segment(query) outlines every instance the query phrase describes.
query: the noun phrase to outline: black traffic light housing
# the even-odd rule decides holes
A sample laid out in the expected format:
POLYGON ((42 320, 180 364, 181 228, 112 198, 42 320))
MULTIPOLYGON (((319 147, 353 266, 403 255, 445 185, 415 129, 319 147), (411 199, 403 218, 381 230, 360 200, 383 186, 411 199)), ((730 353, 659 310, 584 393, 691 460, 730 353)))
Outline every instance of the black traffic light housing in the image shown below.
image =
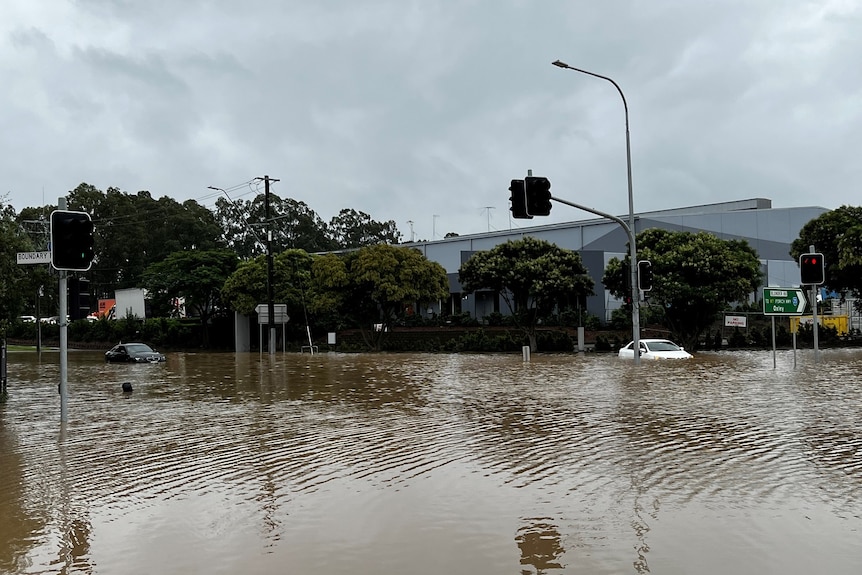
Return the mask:
POLYGON ((524 180, 512 180, 509 189, 511 193, 510 198, 511 205, 510 208, 513 217, 517 219, 532 219, 531 215, 527 213, 526 205, 525 184, 524 180))
POLYGON ((799 260, 801 284, 806 285, 822 285, 825 281, 825 263, 822 253, 806 253, 800 255, 799 260))
POLYGON ((51 224, 50 228, 51 240, 51 262, 53 267, 58 270, 75 271, 86 271, 90 269, 94 255, 94 227, 89 214, 83 212, 56 210, 51 213, 51 224))
POLYGON ((653 273, 651 261, 647 260, 640 260, 638 263, 638 288, 642 291, 650 291, 653 287, 653 273))
POLYGON ((526 204, 526 211, 529 216, 546 216, 550 215, 552 206, 551 202, 550 181, 544 177, 527 176, 524 181, 525 186, 526 204))
POLYGON ((69 319, 73 321, 87 318, 90 313, 90 294, 89 279, 82 277, 70 277, 68 280, 68 311, 69 319))

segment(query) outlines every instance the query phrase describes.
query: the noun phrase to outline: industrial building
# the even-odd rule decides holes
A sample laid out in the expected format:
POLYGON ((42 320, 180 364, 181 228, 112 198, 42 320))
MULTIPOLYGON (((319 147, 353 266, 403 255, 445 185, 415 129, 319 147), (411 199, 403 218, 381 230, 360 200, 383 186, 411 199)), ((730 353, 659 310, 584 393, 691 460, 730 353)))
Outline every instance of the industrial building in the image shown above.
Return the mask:
MULTIPOLYGON (((430 313, 451 313, 470 312, 471 316, 480 319, 495 311, 508 315, 509 311, 496 293, 481 291, 467 295, 462 293, 458 278, 458 269, 474 252, 491 249, 498 244, 530 236, 551 242, 562 248, 577 251, 595 284, 596 295, 587 298, 585 311, 607 322, 622 302, 610 295, 601 282, 606 265, 611 258, 624 258, 627 252, 628 235, 618 223, 606 218, 594 218, 563 223, 518 228, 405 244, 421 250, 427 258, 442 265, 448 274, 450 287, 450 298, 430 313)), ((635 234, 650 228, 659 228, 676 231, 707 232, 724 239, 746 240, 757 252, 763 267, 764 285, 781 286, 794 286, 800 283, 799 268, 790 255, 790 248, 804 224, 830 210, 820 207, 773 208, 771 200, 762 197, 744 200, 702 205, 635 214, 635 234)), ((619 216, 628 223, 628 215, 619 216)))

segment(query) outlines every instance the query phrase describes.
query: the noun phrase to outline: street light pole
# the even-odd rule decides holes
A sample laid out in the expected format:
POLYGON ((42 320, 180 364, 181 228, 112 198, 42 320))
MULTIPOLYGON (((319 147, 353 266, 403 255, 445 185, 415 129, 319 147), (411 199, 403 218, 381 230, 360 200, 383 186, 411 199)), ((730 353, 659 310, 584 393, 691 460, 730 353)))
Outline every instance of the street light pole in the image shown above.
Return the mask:
POLYGON ((637 282, 637 252, 635 238, 635 225, 632 180, 631 152, 628 107, 624 94, 619 85, 612 78, 574 67, 556 59, 552 64, 558 67, 589 75, 612 83, 617 90, 623 102, 625 115, 626 147, 629 216, 630 240, 630 280, 632 299, 632 324, 634 356, 635 365, 639 364, 639 344, 640 336, 639 305, 640 295, 637 282))

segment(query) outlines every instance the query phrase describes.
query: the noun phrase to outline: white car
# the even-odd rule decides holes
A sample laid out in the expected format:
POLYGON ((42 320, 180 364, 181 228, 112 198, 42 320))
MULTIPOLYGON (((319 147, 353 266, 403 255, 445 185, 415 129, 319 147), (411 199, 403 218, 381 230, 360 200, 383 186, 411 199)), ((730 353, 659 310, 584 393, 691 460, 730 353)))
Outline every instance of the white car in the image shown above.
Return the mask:
MULTIPOLYGON (((658 359, 687 359, 692 357, 692 355, 672 341, 665 339, 640 339, 640 358, 649 360, 658 359)), ((634 359, 634 351, 633 342, 631 342, 619 350, 619 357, 626 359, 634 359)))

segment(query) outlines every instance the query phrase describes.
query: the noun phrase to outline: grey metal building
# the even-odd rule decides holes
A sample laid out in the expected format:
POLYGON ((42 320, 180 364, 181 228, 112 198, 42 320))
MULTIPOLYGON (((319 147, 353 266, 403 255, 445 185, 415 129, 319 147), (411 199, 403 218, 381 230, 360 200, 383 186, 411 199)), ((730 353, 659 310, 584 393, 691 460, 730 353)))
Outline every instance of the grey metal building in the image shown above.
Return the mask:
MULTIPOLYGON (((609 320, 613 310, 621 306, 621 302, 610 295, 601 282, 606 264, 613 256, 622 259, 627 253, 627 235, 620 225, 605 217, 556 224, 519 228, 406 244, 422 251, 428 259, 441 263, 449 276, 450 298, 436 309, 424 310, 433 313, 457 313, 465 311, 480 319, 495 311, 510 313, 496 295, 490 292, 478 292, 464 297, 458 279, 458 269, 474 252, 491 249, 498 244, 528 236, 551 242, 562 248, 578 251, 595 284, 596 295, 586 299, 587 311, 605 321, 609 320)), ((652 227, 677 231, 708 232, 721 238, 746 240, 756 251, 762 263, 765 285, 794 286, 800 284, 798 265, 790 256, 790 246, 806 223, 830 210, 820 207, 772 208, 772 201, 763 197, 744 200, 635 214, 635 234, 652 227)), ((628 223, 628 215, 621 217, 628 223)))

